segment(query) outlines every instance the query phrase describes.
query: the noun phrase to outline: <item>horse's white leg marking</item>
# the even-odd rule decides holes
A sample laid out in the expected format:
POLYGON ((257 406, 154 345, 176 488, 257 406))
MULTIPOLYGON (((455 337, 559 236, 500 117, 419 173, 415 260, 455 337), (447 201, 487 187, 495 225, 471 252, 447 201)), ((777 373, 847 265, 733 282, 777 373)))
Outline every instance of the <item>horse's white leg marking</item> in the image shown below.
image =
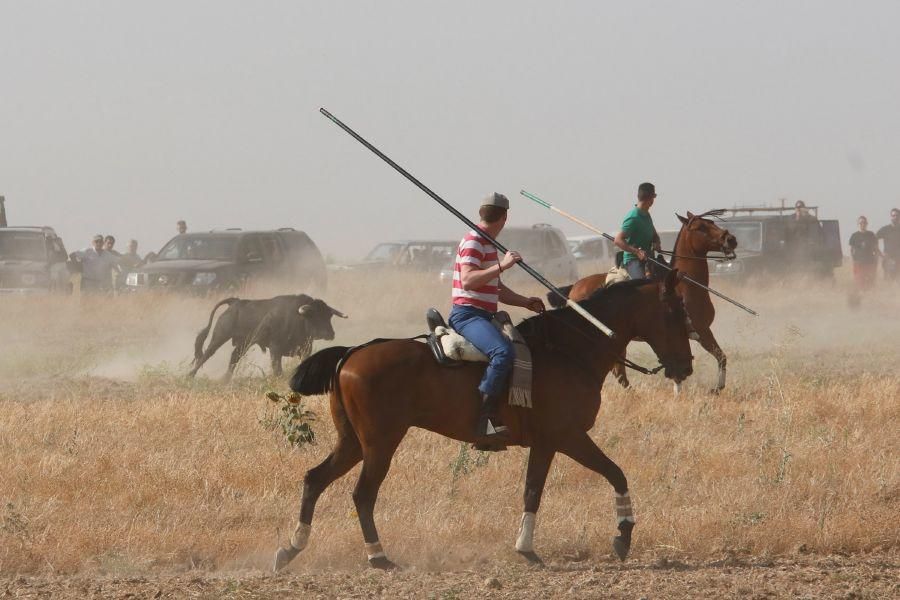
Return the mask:
POLYGON ((516 550, 520 552, 533 552, 533 538, 536 518, 536 514, 531 512, 524 512, 522 516, 518 537, 516 543, 516 550))
POLYGON ((298 551, 302 551, 307 546, 311 530, 311 525, 300 522, 298 522, 297 526, 291 538, 290 543, 292 547, 298 551))
POLYGON ((673 387, 674 397, 678 397, 682 390, 682 387, 681 382, 675 382, 673 383, 673 387))
POLYGON ((615 502, 617 519, 617 523, 621 524, 622 522, 627 521, 635 523, 630 496, 627 491, 623 494, 615 493, 615 502))
POLYGON ((718 382, 717 389, 724 389, 726 382, 726 358, 724 353, 719 348, 716 354, 716 356, 718 363, 718 382))
POLYGON ((373 559, 386 557, 381 544, 379 541, 372 543, 366 543, 365 547, 368 560, 373 560, 373 559))

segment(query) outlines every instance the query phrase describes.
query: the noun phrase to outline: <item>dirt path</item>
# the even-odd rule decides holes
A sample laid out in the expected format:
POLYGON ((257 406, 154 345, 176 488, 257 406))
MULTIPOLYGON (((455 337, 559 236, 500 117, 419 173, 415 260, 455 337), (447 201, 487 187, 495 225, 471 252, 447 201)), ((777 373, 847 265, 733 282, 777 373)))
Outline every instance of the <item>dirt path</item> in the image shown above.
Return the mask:
POLYGON ((896 556, 874 556, 858 557, 804 557, 793 559, 739 561, 735 560, 691 564, 678 561, 562 563, 537 569, 513 564, 486 565, 482 568, 456 572, 429 572, 410 569, 387 573, 366 569, 312 573, 291 573, 275 576, 257 571, 191 573, 121 577, 104 575, 14 577, 0 579, 0 598, 423 598, 448 599, 461 598, 691 598, 836 598, 859 599, 900 597, 900 561, 896 556))

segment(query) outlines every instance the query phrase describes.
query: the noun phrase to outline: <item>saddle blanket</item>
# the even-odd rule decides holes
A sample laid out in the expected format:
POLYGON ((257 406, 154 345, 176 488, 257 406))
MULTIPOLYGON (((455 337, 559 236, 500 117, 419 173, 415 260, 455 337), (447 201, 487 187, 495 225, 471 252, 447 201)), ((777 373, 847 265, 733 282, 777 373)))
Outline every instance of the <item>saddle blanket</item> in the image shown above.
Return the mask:
MULTIPOLYGON (((507 312, 502 311, 495 314, 493 325, 513 343, 515 355, 509 389, 509 405, 532 408, 531 392, 532 388, 532 358, 531 353, 524 339, 514 326, 507 312)), ((460 334, 448 327, 437 326, 433 332, 439 341, 446 356, 454 360, 470 362, 489 362, 488 357, 481 352, 460 334)))
POLYGON ((614 266, 608 271, 603 287, 607 287, 613 284, 629 280, 631 279, 625 268, 621 267, 616 267, 614 266))

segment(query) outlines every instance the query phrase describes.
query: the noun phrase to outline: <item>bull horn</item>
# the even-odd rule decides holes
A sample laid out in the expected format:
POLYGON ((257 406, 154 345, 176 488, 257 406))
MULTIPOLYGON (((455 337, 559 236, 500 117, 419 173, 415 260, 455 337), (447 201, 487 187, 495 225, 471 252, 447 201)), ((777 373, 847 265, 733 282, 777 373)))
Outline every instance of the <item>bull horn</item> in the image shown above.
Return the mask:
POLYGON ((333 315, 338 317, 341 318, 345 319, 349 318, 349 317, 340 311, 331 307, 329 307, 333 315))

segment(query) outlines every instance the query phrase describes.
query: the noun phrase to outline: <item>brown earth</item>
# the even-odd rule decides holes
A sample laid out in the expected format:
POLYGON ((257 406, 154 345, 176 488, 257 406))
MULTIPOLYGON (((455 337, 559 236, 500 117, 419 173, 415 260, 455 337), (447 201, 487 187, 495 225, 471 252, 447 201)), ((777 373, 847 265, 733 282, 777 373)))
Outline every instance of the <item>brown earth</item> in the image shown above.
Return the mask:
POLYGON ((427 598, 442 599, 485 598, 666 598, 816 599, 820 598, 883 599, 900 597, 900 563, 897 556, 872 555, 864 556, 798 557, 774 560, 749 560, 725 559, 711 562, 671 561, 629 561, 623 564, 611 561, 560 562, 537 568, 511 563, 488 563, 461 571, 432 571, 409 568, 389 573, 365 569, 272 575, 258 571, 198 572, 165 575, 103 576, 96 575, 16 577, 0 579, 0 597, 21 598, 296 598, 427 598))

